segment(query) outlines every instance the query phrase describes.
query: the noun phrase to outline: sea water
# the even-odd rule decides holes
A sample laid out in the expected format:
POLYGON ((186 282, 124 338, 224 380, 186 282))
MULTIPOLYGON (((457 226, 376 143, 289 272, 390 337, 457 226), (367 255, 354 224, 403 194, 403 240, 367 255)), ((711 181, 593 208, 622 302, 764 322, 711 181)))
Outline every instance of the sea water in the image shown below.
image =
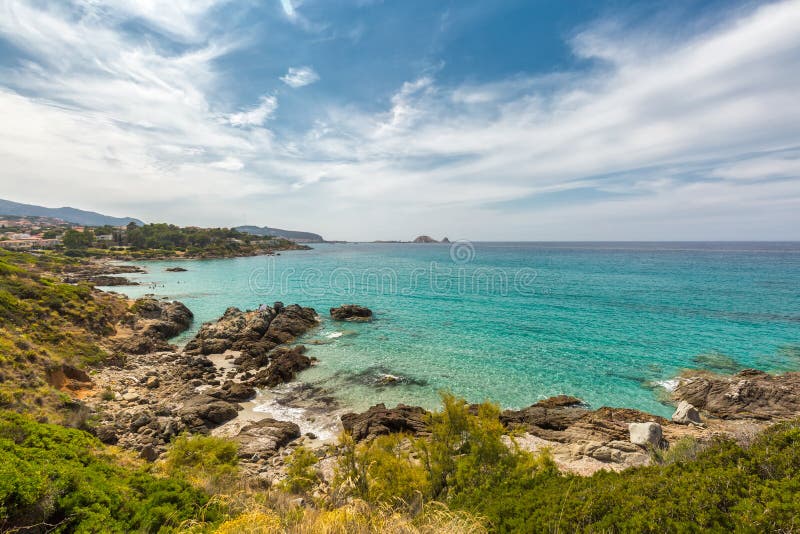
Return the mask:
POLYGON ((360 410, 378 402, 437 406, 439 391, 448 390, 471 401, 492 400, 504 407, 519 408, 556 394, 574 395, 594 406, 632 407, 667 416, 672 409, 664 402, 676 376, 684 369, 709 369, 724 373, 746 368, 780 371, 800 369, 800 243, 457 243, 449 244, 318 244, 312 250, 284 252, 280 255, 229 259, 139 262, 149 272, 128 276, 142 285, 115 289, 135 298, 148 293, 182 301, 196 314, 192 329, 176 341, 187 341, 204 321, 216 320, 229 305, 249 310, 278 301, 314 307, 322 318, 321 326, 302 338, 319 364, 300 374, 299 380, 327 388, 346 405, 360 410), (327 309, 345 303, 366 305, 376 313, 371 323, 334 322, 327 309), (179 265, 187 272, 166 272, 166 268, 179 265))

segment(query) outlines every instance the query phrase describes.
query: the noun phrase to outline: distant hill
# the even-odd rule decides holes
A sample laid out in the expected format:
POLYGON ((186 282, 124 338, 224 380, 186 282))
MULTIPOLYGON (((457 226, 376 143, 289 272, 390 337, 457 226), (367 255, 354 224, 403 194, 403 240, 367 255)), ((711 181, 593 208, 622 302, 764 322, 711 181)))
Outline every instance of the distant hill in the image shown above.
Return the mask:
POLYGON ((299 231, 285 230, 276 228, 251 226, 238 226, 233 229, 253 235, 279 237, 288 239, 299 242, 323 242, 324 240, 322 236, 314 233, 299 231))
POLYGON ((145 224, 138 219, 127 217, 113 217, 94 212, 82 210, 70 207, 53 208, 49 208, 41 206, 24 204, 0 199, 0 215, 27 216, 36 216, 57 218, 69 222, 85 226, 101 226, 105 225, 118 226, 126 225, 133 222, 139 225, 145 224))

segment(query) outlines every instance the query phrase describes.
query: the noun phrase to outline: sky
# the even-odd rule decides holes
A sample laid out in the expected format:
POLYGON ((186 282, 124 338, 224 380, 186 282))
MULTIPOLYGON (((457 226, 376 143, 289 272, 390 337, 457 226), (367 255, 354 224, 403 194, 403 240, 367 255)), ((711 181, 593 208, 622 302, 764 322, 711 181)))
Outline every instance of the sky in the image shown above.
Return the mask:
POLYGON ((800 2, 564 0, 0 0, 0 198, 55 207, 65 205, 154 222, 209 226, 261 225, 310 231, 341 240, 412 239, 418 235, 478 240, 799 240, 800 229, 800 2))

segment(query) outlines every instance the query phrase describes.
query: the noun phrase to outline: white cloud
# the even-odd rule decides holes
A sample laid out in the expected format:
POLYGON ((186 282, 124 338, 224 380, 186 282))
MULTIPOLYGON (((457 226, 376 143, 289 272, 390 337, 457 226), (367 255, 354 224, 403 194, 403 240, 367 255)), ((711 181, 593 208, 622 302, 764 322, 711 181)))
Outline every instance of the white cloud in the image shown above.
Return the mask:
POLYGON ((312 84, 319 80, 319 76, 311 67, 307 67, 289 68, 287 74, 280 78, 283 82, 293 88, 297 88, 312 84))
POLYGON ((286 16, 291 20, 295 20, 298 16, 293 4, 293 0, 280 0, 281 6, 286 16))
MULTIPOLYGON (((266 95, 254 109, 236 110, 217 99, 230 82, 216 71, 215 61, 234 47, 211 23, 218 4, 210 1, 197 8, 176 3, 181 17, 119 1, 92 17, 79 17, 60 3, 41 8, 26 2, 8 0, 0 6, 0 34, 24 50, 30 61, 0 72, 0 155, 2 194, 16 200, 119 211, 144 218, 190 224, 280 224, 318 231, 334 239, 408 238, 420 233, 490 239, 630 239, 799 238, 800 188, 796 155, 800 147, 800 32, 800 2, 790 1, 761 6, 677 43, 666 29, 644 35, 605 24, 590 28, 572 41, 577 54, 602 61, 592 69, 453 86, 440 85, 431 74, 410 80, 397 89, 380 112, 368 112, 356 105, 328 107, 311 130, 302 135, 280 135, 264 128, 278 101, 266 95), (190 44, 174 54, 126 34, 119 26, 127 17, 136 17, 190 44), (566 204, 553 201, 555 195, 591 188, 611 194, 566 204), (264 217, 264 201, 270 202, 269 220, 264 217)), ((297 18, 296 5, 285 1, 284 12, 297 18)), ((291 71, 281 79, 301 80, 291 71)))
POLYGON ((228 118, 228 122, 234 126, 259 126, 265 123, 272 115, 278 106, 277 98, 270 95, 261 96, 261 103, 256 107, 250 110, 231 114, 228 118))
POLYGON ((210 163, 210 166, 216 168, 229 171, 238 171, 244 168, 245 166, 243 162, 237 158, 233 157, 228 157, 222 160, 210 163))

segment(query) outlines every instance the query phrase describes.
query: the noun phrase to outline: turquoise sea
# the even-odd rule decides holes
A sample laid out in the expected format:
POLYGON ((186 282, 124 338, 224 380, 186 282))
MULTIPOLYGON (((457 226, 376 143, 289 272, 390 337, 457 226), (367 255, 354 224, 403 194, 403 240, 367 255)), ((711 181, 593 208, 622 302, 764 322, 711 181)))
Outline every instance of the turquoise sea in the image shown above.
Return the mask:
POLYGON ((472 401, 490 399, 506 407, 524 407, 540 399, 560 393, 578 396, 594 406, 626 406, 669 416, 671 408, 662 402, 671 380, 685 368, 708 368, 725 372, 748 367, 777 371, 800 369, 800 243, 458 243, 450 244, 321 244, 308 251, 285 252, 278 256, 228 259, 142 262, 149 273, 129 276, 144 285, 120 289, 133 298, 148 293, 183 301, 195 314, 194 331, 204 321, 216 319, 227 307, 252 308, 279 300, 314 307, 324 319, 320 328, 304 338, 319 364, 301 375, 301 380, 322 385, 347 404, 361 409, 377 402, 437 405, 437 390, 448 389, 472 401), (362 324, 332 322, 328 317, 329 307, 352 301, 374 309, 375 322, 362 324), (189 271, 172 274, 164 270, 178 264, 189 271), (386 374, 400 379, 386 385, 386 374))

